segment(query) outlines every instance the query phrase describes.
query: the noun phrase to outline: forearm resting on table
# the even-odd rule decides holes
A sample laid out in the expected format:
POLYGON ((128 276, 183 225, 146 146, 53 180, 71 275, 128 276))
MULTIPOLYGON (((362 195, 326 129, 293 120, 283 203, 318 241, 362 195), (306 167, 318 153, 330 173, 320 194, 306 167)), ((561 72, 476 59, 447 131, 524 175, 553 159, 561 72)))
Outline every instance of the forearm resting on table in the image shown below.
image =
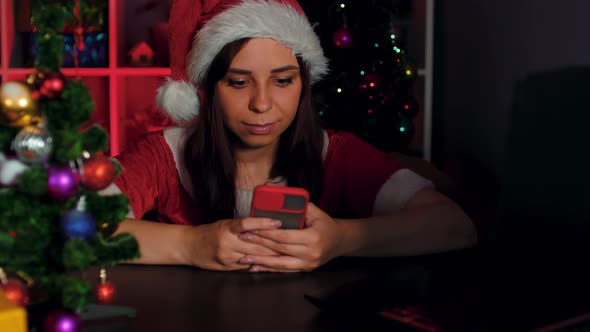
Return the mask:
POLYGON ((167 224, 141 220, 131 219, 126 219, 120 223, 117 233, 130 233, 134 235, 138 241, 141 255, 140 258, 126 262, 128 263, 153 264, 188 265, 190 263, 187 258, 185 244, 188 231, 195 226, 185 225, 167 224))
POLYGON ((462 209, 453 202, 445 198, 430 204, 408 207, 392 215, 350 220, 338 220, 343 236, 341 252, 346 256, 410 256, 448 251, 466 248, 474 246, 477 241, 476 232, 472 222, 462 209))

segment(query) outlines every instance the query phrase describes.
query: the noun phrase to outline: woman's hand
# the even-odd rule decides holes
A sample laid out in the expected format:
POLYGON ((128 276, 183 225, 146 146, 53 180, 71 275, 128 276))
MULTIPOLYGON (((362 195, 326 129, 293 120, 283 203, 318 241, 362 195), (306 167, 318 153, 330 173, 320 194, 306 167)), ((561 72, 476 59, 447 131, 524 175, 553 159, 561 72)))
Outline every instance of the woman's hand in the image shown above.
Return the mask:
POLYGON ((267 218, 254 218, 248 217, 240 219, 231 219, 221 220, 214 223, 201 225, 191 229, 192 233, 189 236, 189 259, 194 265, 204 269, 215 270, 237 270, 250 268, 251 264, 243 263, 239 263, 240 259, 246 256, 253 255, 257 257, 265 257, 279 254, 271 249, 255 243, 250 243, 239 238, 239 235, 245 232, 269 230, 273 230, 280 227, 280 221, 267 218))
POLYGON ((311 202, 308 207, 306 219, 306 228, 302 230, 259 230, 241 234, 240 238, 251 243, 263 246, 281 254, 281 256, 248 255, 240 259, 239 263, 245 265, 252 265, 250 272, 272 271, 277 272, 287 272, 310 271, 320 266, 341 254, 339 249, 342 236, 338 224, 328 215, 311 202))

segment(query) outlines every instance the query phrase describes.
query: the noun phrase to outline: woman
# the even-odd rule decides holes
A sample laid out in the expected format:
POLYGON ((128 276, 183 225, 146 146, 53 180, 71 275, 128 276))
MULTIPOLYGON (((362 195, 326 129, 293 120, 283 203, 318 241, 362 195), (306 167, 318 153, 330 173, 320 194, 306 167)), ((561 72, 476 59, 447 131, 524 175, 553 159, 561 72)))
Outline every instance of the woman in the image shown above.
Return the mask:
POLYGON ((475 232, 471 221, 455 203, 433 189, 432 183, 395 163, 382 153, 350 134, 325 131, 318 126, 311 108, 311 85, 327 72, 326 62, 316 35, 296 1, 233 0, 229 1, 175 1, 171 14, 171 56, 172 78, 160 89, 158 99, 164 110, 182 126, 147 135, 118 157, 125 170, 110 190, 120 190, 130 198, 130 219, 122 222, 118 232, 132 232, 139 241, 141 253, 138 263, 191 265, 206 269, 292 272, 312 270, 338 256, 383 256, 414 255, 469 247, 475 244, 475 232), (258 184, 285 185, 303 187, 310 192, 311 201, 304 230, 281 230, 279 220, 248 217, 252 190, 258 184), (150 210, 156 211, 161 223, 137 220, 150 210))

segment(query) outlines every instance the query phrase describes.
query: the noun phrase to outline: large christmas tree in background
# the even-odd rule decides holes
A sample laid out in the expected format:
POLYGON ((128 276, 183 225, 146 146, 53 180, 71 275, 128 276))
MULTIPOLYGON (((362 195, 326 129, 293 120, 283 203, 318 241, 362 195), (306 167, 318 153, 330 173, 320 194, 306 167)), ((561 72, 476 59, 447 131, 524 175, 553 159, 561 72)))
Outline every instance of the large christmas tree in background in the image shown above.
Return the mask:
POLYGON ((314 88, 314 98, 315 108, 325 127, 352 132, 384 151, 396 151, 405 150, 415 134, 413 119, 418 111, 418 102, 412 94, 413 86, 417 73, 406 51, 408 28, 406 23, 411 15, 411 1, 406 0, 388 1, 365 0, 361 1, 341 0, 300 0, 312 23, 317 22, 316 31, 319 36, 326 55, 330 60, 330 74, 314 88))
MULTIPOLYGON (((77 0, 35 1, 32 19, 39 46, 35 70, 20 81, 10 81, 0 86, 0 285, 6 297, 23 306, 39 301, 53 302, 55 310, 44 317, 45 331, 59 331, 60 324, 67 322, 79 325, 79 315, 96 294, 98 302, 111 300, 115 287, 106 280, 105 268, 139 256, 138 245, 134 237, 128 234, 112 235, 128 210, 128 201, 124 195, 100 196, 97 192, 111 184, 120 169, 115 161, 103 153, 107 146, 107 136, 102 128, 94 125, 82 131, 94 108, 94 103, 81 80, 65 78, 61 72, 63 49, 63 30, 66 25, 72 26, 79 37, 84 31, 83 11, 89 7, 82 1, 77 0), (81 272, 95 266, 100 268, 100 283, 93 289, 93 282, 98 275, 88 281, 81 272)), ((77 48, 84 48, 82 38, 78 38, 77 48)))

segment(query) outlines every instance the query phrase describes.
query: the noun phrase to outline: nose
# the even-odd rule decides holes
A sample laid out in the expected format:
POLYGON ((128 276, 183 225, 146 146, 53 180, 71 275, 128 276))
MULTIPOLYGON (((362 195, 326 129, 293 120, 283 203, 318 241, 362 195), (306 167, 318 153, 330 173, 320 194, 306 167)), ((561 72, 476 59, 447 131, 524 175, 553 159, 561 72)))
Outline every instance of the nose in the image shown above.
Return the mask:
POLYGON ((262 113, 269 111, 272 107, 272 100, 270 92, 268 87, 262 85, 258 85, 254 90, 250 100, 249 107, 250 110, 255 112, 262 113))

